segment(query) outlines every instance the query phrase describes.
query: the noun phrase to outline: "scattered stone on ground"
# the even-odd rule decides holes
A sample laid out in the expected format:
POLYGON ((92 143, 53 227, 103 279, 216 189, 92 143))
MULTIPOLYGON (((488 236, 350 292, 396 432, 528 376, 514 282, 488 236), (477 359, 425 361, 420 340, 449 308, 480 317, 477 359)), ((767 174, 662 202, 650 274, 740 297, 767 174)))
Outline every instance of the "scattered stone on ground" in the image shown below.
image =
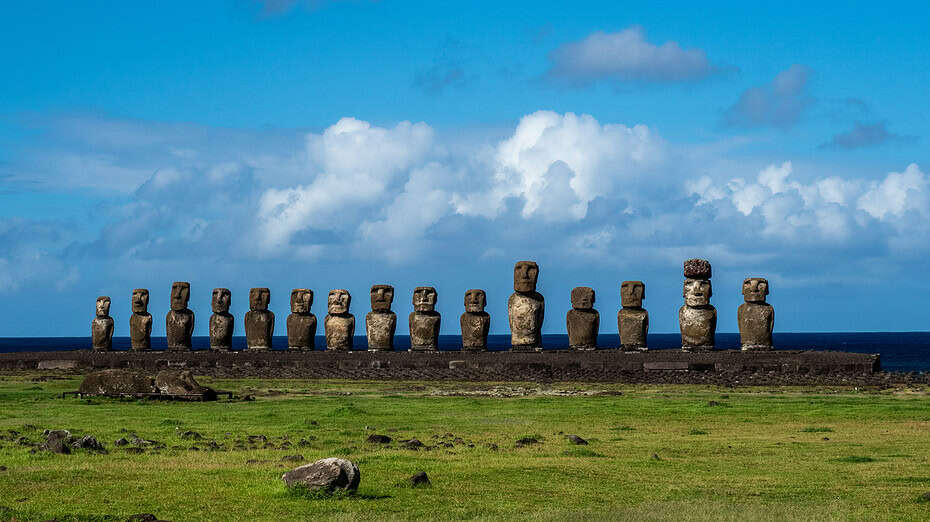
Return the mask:
POLYGON ((411 487, 423 487, 430 486, 431 483, 427 475, 424 471, 419 471, 415 473, 415 474, 408 478, 408 482, 411 487))
POLYGON ((337 489, 341 489, 349 491, 356 491, 360 482, 360 472, 357 466, 351 461, 340 458, 326 458, 294 469, 281 476, 287 487, 301 486, 309 489, 332 492, 337 489))
POLYGON ((424 444, 416 438, 405 440, 400 441, 401 445, 406 449, 417 450, 425 446, 424 444))
POLYGON ((484 445, 489 449, 493 451, 497 451, 498 449, 498 445, 494 443, 488 443, 484 445))
POLYGON ((155 386, 159 393, 170 395, 199 395, 205 400, 216 400, 216 392, 210 388, 202 386, 196 382, 191 372, 186 370, 182 371, 172 370, 163 370, 156 375, 155 382, 155 386))
POLYGON ((930 502, 930 491, 928 491, 923 493, 919 496, 919 500, 926 502, 930 502))
POLYGON ((40 449, 59 454, 71 454, 70 447, 69 447, 72 440, 71 434, 66 430, 45 430, 46 442, 40 446, 40 449))
POLYGON ((140 513, 132 515, 127 518, 127 522, 168 522, 157 518, 154 514, 144 513, 140 513))
POLYGON ((538 439, 531 437, 524 437, 516 440, 516 447, 522 447, 530 445, 539 443, 538 439))
POLYGON ((651 457, 652 460, 661 460, 661 458, 657 455, 659 454, 653 453, 651 457))
POLYGON ((203 436, 197 432, 189 430, 179 433, 179 438, 187 440, 202 440, 203 436))
POLYGON ((376 434, 372 434, 367 437, 366 442, 370 443, 381 444, 388 444, 392 441, 391 437, 384 435, 376 434))
POLYGON ((711 400, 712 401, 708 401, 707 405, 710 407, 722 406, 721 405, 721 403, 717 401, 711 400))
POLYGON ((103 445, 92 435, 86 435, 71 443, 72 448, 89 450, 101 453, 107 453, 107 451, 103 445))
POLYGON ((294 454, 296 455, 289 455, 283 456, 280 460, 283 462, 301 462, 305 460, 304 456, 299 454, 294 454))
POLYGON ((0 472, 4 472, 7 471, 7 467, 2 465, 0 465, 0 472))
POLYGON ((577 435, 571 434, 566 437, 571 444, 582 445, 588 445, 588 441, 584 439, 577 435))

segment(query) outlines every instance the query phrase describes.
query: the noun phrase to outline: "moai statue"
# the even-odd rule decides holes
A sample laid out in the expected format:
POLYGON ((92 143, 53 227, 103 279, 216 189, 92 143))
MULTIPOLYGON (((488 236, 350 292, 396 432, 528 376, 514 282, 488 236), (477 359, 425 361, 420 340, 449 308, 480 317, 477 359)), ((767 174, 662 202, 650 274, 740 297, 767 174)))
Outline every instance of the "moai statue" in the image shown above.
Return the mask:
POLYGON ((108 296, 99 296, 96 301, 96 313, 95 317, 92 321, 92 347, 94 351, 110 351, 112 348, 112 339, 114 328, 114 321, 109 315, 111 301, 108 296))
POLYGON ((232 339, 234 328, 234 316, 229 313, 231 301, 231 293, 229 289, 225 288, 214 288, 212 295, 211 307, 213 312, 209 321, 210 349, 217 351, 228 351, 232 349, 232 339))
POLYGON ((485 311, 486 303, 486 295, 484 290, 472 289, 466 292, 464 296, 464 303, 465 311, 460 318, 463 351, 487 351, 487 341, 490 324, 490 315, 485 311))
POLYGON ((750 277, 744 280, 742 290, 745 302, 738 309, 738 319, 741 342, 741 350, 746 351, 760 351, 773 349, 772 335, 774 324, 774 308, 765 301, 769 291, 768 281, 763 278, 750 277))
POLYGON ((151 349, 151 335, 153 319, 151 315, 147 311, 149 300, 149 292, 147 289, 139 288, 133 290, 132 297, 132 315, 130 319, 130 329, 131 351, 146 351, 151 349))
POLYGON ((166 317, 167 349, 175 351, 191 350, 192 346, 191 340, 194 327, 194 313, 187 308, 190 296, 190 284, 186 282, 174 282, 171 291, 171 308, 166 317))
POLYGON ((571 299, 572 309, 567 312, 566 320, 570 349, 587 351, 597 349, 597 337, 599 330, 599 314, 593 307, 595 300, 595 291, 589 287, 575 287, 571 293, 571 299))
POLYGON ((317 317, 310 312, 313 301, 313 292, 309 289, 292 289, 290 302, 291 312, 286 321, 288 341, 288 346, 290 350, 304 351, 303 350, 311 351, 315 350, 315 337, 317 326, 317 317))
POLYGON ((390 285, 379 284, 371 286, 370 295, 371 311, 366 316, 366 330, 368 351, 394 351, 393 343, 397 320, 396 315, 391 309, 395 289, 390 285))
POLYGON ((275 318, 273 313, 267 309, 270 302, 270 290, 266 288, 250 288, 249 303, 250 309, 245 315, 245 326, 247 349, 254 351, 265 351, 271 349, 275 318))
POLYGON ((713 293, 710 280, 712 272, 710 263, 702 259, 690 259, 684 262, 684 275, 686 279, 683 286, 683 296, 686 303, 679 309, 679 318, 682 347, 682 351, 709 351, 715 349, 715 334, 717 319, 716 309, 708 302, 713 293))
POLYGON ((621 285, 621 299, 622 309, 618 311, 617 317, 621 348, 624 351, 646 351, 649 320, 648 312, 641 306, 645 295, 644 283, 640 281, 624 281, 621 285))
POLYGON ((341 289, 329 291, 328 300, 328 314, 325 318, 324 323, 325 333, 328 350, 352 351, 353 347, 355 324, 355 318, 349 311, 351 300, 351 295, 347 290, 341 289))
POLYGON ((539 269, 537 264, 532 261, 520 261, 515 264, 514 271, 514 291, 508 301, 508 311, 511 334, 512 351, 542 351, 542 340, 541 329, 544 318, 544 297, 536 291, 539 269))
POLYGON ((440 329, 441 317, 439 313, 434 310, 438 295, 434 287, 415 287, 412 301, 415 310, 409 314, 409 324, 411 351, 420 352, 438 352, 438 338, 440 329))

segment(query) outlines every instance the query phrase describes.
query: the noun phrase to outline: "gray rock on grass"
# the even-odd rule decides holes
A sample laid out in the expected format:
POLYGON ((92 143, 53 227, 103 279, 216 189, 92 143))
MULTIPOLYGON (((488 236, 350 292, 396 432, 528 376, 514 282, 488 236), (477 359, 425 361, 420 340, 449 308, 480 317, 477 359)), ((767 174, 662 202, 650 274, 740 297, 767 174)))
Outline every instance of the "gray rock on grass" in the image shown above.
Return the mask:
POLYGON ((283 474, 282 479, 287 487, 303 487, 316 491, 332 492, 336 490, 356 491, 360 482, 360 471, 354 463, 346 459, 338 458, 326 458, 296 468, 283 474))

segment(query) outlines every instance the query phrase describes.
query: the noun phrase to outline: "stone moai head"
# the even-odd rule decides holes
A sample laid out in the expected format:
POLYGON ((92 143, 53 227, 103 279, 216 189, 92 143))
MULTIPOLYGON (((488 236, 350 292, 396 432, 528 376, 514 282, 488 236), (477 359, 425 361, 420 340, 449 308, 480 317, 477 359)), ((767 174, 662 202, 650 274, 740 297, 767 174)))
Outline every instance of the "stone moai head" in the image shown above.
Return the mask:
POLYGON ((299 288, 297 289, 293 289, 291 293, 290 301, 291 313, 304 314, 309 313, 313 302, 313 292, 309 289, 299 288))
POLYGON ((96 301, 96 316, 101 317, 105 317, 109 315, 110 306, 111 302, 110 297, 106 296, 99 296, 96 301))
POLYGON ((225 288, 215 288, 213 291, 211 305, 213 313, 228 313, 231 302, 231 293, 229 289, 225 288))
POLYGON ((573 309, 580 310, 588 310, 592 309, 595 301, 595 291, 589 287, 575 287, 571 293, 571 302, 573 309))
POLYGON ((413 304, 415 312, 431 312, 435 311, 435 306, 438 296, 434 287, 416 287, 413 294, 413 304))
POLYGON ((520 261, 515 264, 514 271, 514 291, 524 293, 535 292, 537 283, 539 270, 537 263, 530 261, 520 261))
POLYGON ((146 313, 149 302, 149 291, 143 288, 133 289, 132 298, 132 309, 133 313, 146 313))
POLYGON ((683 286, 683 296, 687 307, 694 307, 705 306, 709 305, 709 300, 712 295, 712 291, 711 282, 706 279, 686 279, 683 286))
POLYGON ((370 292, 371 311, 390 311, 394 296, 394 288, 390 285, 378 284, 380 285, 372 285, 370 292))
POLYGON ((343 314, 348 313, 351 302, 351 297, 349 291, 342 289, 330 290, 328 297, 328 314, 343 314))
POLYGON ((742 288, 742 292, 745 302, 750 303, 764 303, 769 292, 769 285, 767 279, 756 277, 751 277, 744 280, 742 288))
POLYGON ((641 308, 645 295, 645 287, 643 282, 639 281, 623 281, 621 285, 621 306, 628 308, 641 308))
POLYGON ((251 311, 267 311, 270 300, 270 290, 267 288, 251 288, 249 295, 249 305, 251 311))
POLYGON ((478 289, 471 289, 466 292, 464 296, 464 306, 466 311, 474 313, 484 311, 486 306, 486 294, 484 290, 478 289))
POLYGON ((175 282, 172 284, 171 297, 171 309, 176 311, 185 310, 188 306, 190 294, 190 282, 175 282))

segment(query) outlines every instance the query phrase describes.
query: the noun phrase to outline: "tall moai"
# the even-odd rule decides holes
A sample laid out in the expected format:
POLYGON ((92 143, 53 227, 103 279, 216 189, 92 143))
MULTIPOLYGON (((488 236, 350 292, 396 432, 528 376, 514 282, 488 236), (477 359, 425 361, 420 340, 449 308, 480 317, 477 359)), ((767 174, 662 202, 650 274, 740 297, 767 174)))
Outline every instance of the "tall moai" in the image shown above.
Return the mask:
POLYGON ((758 277, 745 278, 742 287, 742 292, 745 302, 738 307, 738 320, 741 342, 741 350, 746 351, 764 351, 773 349, 774 308, 766 302, 766 297, 769 293, 769 284, 766 279, 758 277))
POLYGON ((682 351, 709 351, 715 349, 715 334, 717 319, 716 309, 710 304, 710 298, 712 294, 711 278, 712 272, 710 263, 706 260, 700 259, 690 259, 684 262, 684 276, 683 295, 685 303, 679 311, 682 351))
POLYGON ((490 324, 490 315, 485 311, 486 303, 486 294, 484 290, 478 289, 469 289, 464 296, 464 304, 465 310, 460 317, 460 321, 463 351, 486 351, 490 324))
POLYGON ((291 312, 287 318, 286 323, 289 350, 302 351, 313 351, 315 347, 315 336, 317 328, 317 318, 311 311, 313 300, 313 291, 305 288, 292 289, 290 300, 291 312))
POLYGON ((234 328, 234 316, 229 313, 229 309, 231 304, 231 293, 229 289, 225 288, 215 288, 212 293, 211 305, 212 313, 209 323, 210 349, 216 351, 228 351, 232 349, 232 339, 234 328))
POLYGON ((599 313, 593 308, 595 300, 595 291, 589 287, 575 287, 571 293, 571 302, 572 308, 566 313, 566 323, 570 349, 586 351, 597 349, 597 337, 599 330, 599 313))
POLYGON ((643 281, 623 281, 620 290, 622 307, 618 312, 617 319, 621 351, 646 351, 649 320, 648 312, 643 307, 643 301, 645 297, 645 287, 643 281))
POLYGON ((250 288, 249 299, 250 310, 245 314, 245 326, 247 349, 253 351, 266 351, 271 349, 275 320, 275 316, 268 308, 270 301, 270 289, 262 287, 250 288))
POLYGON ((325 335, 327 344, 327 350, 333 350, 348 351, 352 350, 354 342, 355 318, 349 311, 351 302, 351 295, 347 290, 341 289, 330 290, 328 297, 328 313, 324 320, 325 335))
POLYGON ((174 282, 172 285, 170 303, 171 308, 166 316, 166 326, 167 346, 168 350, 177 351, 191 350, 192 346, 192 335, 194 327, 194 314, 188 307, 190 295, 190 282, 174 282))
POLYGON ((508 300, 508 313, 511 332, 511 351, 542 351, 542 339, 541 328, 543 323, 545 305, 543 296, 536 291, 539 271, 537 263, 530 261, 520 261, 515 264, 514 271, 514 292, 508 300))
POLYGON ((416 352, 437 352, 441 318, 440 314, 435 309, 438 295, 434 287, 417 287, 413 294, 413 300, 414 311, 410 313, 408 318, 409 322, 410 338, 411 345, 410 350, 416 352))
POLYGON ((396 314, 391 309, 394 296, 394 286, 383 284, 372 285, 370 292, 371 311, 366 315, 366 332, 368 351, 393 351, 397 320, 396 314))
POLYGON ((153 319, 147 310, 149 302, 149 293, 148 289, 138 288, 133 290, 131 301, 133 315, 130 318, 130 329, 131 351, 146 351, 151 349, 151 335, 153 319))
POLYGON ((114 320, 109 316, 109 312, 111 303, 110 297, 106 296, 99 296, 96 301, 96 313, 91 325, 92 341, 92 347, 93 351, 108 351, 112 350, 112 339, 114 328, 114 320))

